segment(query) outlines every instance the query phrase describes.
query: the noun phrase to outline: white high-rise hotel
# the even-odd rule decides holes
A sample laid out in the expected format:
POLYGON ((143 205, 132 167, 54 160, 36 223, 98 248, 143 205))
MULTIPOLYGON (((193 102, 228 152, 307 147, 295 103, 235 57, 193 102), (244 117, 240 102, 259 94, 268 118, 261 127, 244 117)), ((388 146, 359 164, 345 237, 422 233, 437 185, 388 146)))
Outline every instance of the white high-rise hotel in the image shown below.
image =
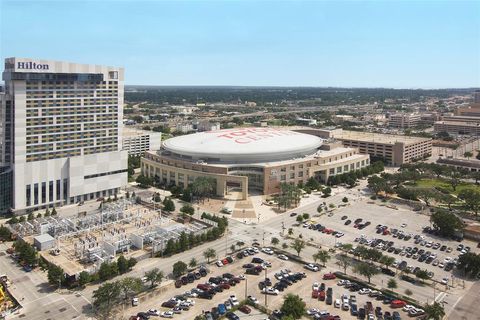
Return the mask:
POLYGON ((10 182, 12 187, 11 208, 16 211, 64 205, 114 194, 127 184, 127 151, 121 151, 121 134, 123 110, 124 72, 122 68, 33 59, 9 58, 5 60, 5 70, 2 77, 5 82, 5 92, 1 98, 0 123, 0 169, 11 174, 10 182))

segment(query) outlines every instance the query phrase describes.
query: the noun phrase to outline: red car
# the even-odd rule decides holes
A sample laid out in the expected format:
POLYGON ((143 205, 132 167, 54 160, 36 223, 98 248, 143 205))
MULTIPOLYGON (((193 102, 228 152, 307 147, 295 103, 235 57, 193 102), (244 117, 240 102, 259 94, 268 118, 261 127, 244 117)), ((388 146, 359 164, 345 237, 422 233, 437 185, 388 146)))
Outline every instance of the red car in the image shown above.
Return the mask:
POLYGON ((406 304, 406 302, 401 300, 393 300, 391 303, 390 307, 393 308, 403 308, 406 304))
POLYGON ((238 310, 239 310, 244 313, 246 314, 250 314, 251 313, 251 309, 246 305, 241 306, 238 310))
POLYGON ((319 294, 319 300, 321 301, 325 301, 325 297, 326 297, 325 291, 320 291, 319 294))
POLYGON ((319 295, 319 291, 317 290, 312 290, 312 298, 313 298, 317 299, 319 295))
POLYGON ((323 277, 324 280, 331 280, 336 279, 336 275, 335 274, 330 272, 331 273, 324 274, 323 277))

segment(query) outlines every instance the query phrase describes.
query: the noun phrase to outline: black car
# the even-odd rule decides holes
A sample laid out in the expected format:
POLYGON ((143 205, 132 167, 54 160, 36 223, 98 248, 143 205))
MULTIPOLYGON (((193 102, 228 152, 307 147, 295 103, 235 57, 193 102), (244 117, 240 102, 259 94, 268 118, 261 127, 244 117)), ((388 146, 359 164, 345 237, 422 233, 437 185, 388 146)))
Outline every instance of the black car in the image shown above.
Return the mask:
POLYGON ((235 314, 231 312, 229 312, 226 314, 226 318, 230 320, 239 320, 240 318, 235 314))
POLYGON ((351 224, 352 221, 350 220, 346 220, 344 224, 345 225, 347 225, 351 224))
POLYGON ((150 319, 150 315, 147 313, 143 312, 139 312, 138 314, 137 312, 137 317, 141 318, 142 320, 146 320, 150 319))
POLYGON ((263 259, 258 257, 254 257, 253 259, 252 257, 252 263, 260 264, 264 262, 264 261, 263 259))
POLYGON ((254 268, 250 268, 246 269, 245 273, 247 274, 254 275, 259 275, 260 273, 260 271, 258 269, 254 268))
POLYGON ((332 301, 333 301, 332 295, 327 295, 326 300, 326 304, 328 305, 332 305, 332 301))
POLYGON ((344 220, 348 218, 347 216, 343 216, 342 215, 341 220, 344 220))
POLYGON ((395 276, 395 272, 393 270, 386 268, 381 268, 381 272, 384 274, 391 276, 395 276))
POLYGON ((358 313, 358 318, 361 319, 365 319, 366 315, 365 309, 363 308, 359 308, 358 313))
POLYGON ((246 263, 248 264, 244 264, 242 267, 246 269, 253 268, 256 266, 252 263, 246 263))
POLYGON ((440 251, 444 251, 448 248, 447 247, 446 245, 442 245, 440 248, 440 251))
POLYGON ((402 280, 412 283, 413 285, 416 281, 415 279, 411 277, 406 275, 402 275, 401 278, 402 280))
POLYGON ((290 212, 290 217, 293 217, 297 215, 297 213, 296 212, 292 212, 291 214, 290 212))
POLYGON ((203 291, 198 294, 198 297, 202 299, 206 299, 211 300, 213 298, 213 294, 210 294, 212 293, 205 291, 203 291))

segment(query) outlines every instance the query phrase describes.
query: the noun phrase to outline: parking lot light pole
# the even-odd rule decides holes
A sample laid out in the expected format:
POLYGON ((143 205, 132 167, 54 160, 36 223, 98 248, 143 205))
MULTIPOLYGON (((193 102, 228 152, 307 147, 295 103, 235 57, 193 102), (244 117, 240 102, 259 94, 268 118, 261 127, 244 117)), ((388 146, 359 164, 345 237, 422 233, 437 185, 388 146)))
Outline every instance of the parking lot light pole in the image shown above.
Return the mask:
MULTIPOLYGON (((267 301, 267 294, 266 289, 264 295, 265 297, 265 306, 266 308, 268 304, 267 301)), ((267 274, 267 269, 269 268, 265 267, 265 288, 266 288, 267 274)))

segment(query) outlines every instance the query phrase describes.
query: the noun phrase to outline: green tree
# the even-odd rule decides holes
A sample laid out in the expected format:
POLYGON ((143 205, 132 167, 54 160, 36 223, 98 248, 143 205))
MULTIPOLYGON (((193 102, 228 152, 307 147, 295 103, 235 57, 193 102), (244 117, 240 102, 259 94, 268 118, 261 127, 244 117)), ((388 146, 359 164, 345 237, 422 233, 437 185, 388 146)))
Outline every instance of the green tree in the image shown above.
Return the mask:
POLYGON ((306 310, 306 305, 304 301, 297 295, 291 294, 287 294, 287 295, 284 299, 284 301, 281 308, 281 312, 286 316, 290 316, 294 319, 299 319, 305 314, 306 310))
POLYGON ((347 269, 351 264, 351 259, 344 254, 342 254, 337 257, 337 261, 336 264, 342 268, 343 268, 343 273, 345 274, 347 273, 347 269))
POLYGON ((311 216, 307 213, 303 213, 302 215, 304 220, 308 220, 310 217, 311 216))
POLYGON ((133 257, 132 257, 128 259, 128 267, 130 271, 137 263, 137 259, 136 259, 133 257))
POLYGON ((465 202, 465 207, 477 215, 480 209, 480 192, 477 191, 472 189, 466 189, 464 190, 463 190, 459 193, 458 197, 465 202))
POLYGON ((117 260, 117 265, 119 273, 122 274, 128 271, 129 269, 128 262, 126 258, 122 255, 121 254, 117 260))
POLYGON ((86 271, 82 271, 79 275, 79 277, 78 281, 80 286, 83 287, 88 283, 90 282, 92 278, 90 274, 86 271))
POLYGON ((157 283, 161 283, 162 279, 163 281, 164 276, 163 272, 158 269, 159 268, 155 268, 151 270, 146 272, 145 275, 147 281, 150 282, 150 287, 153 288, 157 283))
POLYGON ((175 205, 173 201, 171 199, 166 197, 163 202, 163 210, 168 211, 166 212, 171 212, 175 211, 175 205))
POLYGON ((306 247, 305 241, 298 238, 291 243, 290 247, 296 251, 297 252, 297 256, 300 256, 301 251, 306 247))
POLYGON ((388 185, 387 180, 381 177, 375 175, 369 178, 368 179, 368 186, 377 196, 380 192, 384 192, 389 193, 390 189, 388 185))
POLYGON ((303 216, 299 215, 298 215, 296 219, 297 222, 302 223, 303 221, 303 216))
POLYGON ((465 152, 463 156, 467 158, 468 159, 472 157, 473 157, 473 153, 468 151, 466 152, 465 152))
POLYGON ((99 279, 103 281, 107 280, 113 277, 118 274, 118 267, 116 263, 114 261, 113 263, 103 262, 100 266, 98 273, 99 279))
POLYGON ((185 204, 185 206, 184 204, 180 210, 180 212, 190 215, 193 215, 195 212, 195 210, 193 206, 189 204, 185 204))
POLYGON ((423 281, 429 279, 428 271, 426 270, 418 270, 415 274, 415 276, 423 281))
POLYGON ((30 221, 34 220, 35 217, 34 216, 33 212, 30 212, 27 217, 27 220, 30 221))
POLYGON ((46 208, 45 213, 45 217, 47 217, 51 215, 51 214, 48 208, 46 208))
POLYGON ((325 198, 330 196, 331 195, 331 191, 332 191, 330 187, 326 187, 322 190, 323 196, 324 198, 325 196, 325 198))
POLYGON ((128 299, 130 294, 134 294, 140 292, 142 288, 143 287, 142 282, 139 278, 131 277, 126 277, 118 281, 118 284, 120 288, 124 295, 124 299, 126 300, 128 299))
POLYGON ((456 231, 463 229, 463 223, 460 218, 455 215, 444 210, 437 210, 431 215, 430 219, 435 229, 437 229, 443 237, 444 236, 449 237, 454 235, 456 231))
POLYGON ((453 210, 452 209, 451 205, 455 203, 457 200, 458 199, 454 196, 448 193, 449 194, 441 194, 438 199, 441 202, 447 205, 448 209, 451 210, 453 210))
POLYGON ((177 261, 173 266, 173 272, 172 272, 174 277, 177 278, 186 273, 187 269, 188 269, 187 264, 182 261, 177 261))
POLYGON ((57 214, 57 212, 55 207, 53 207, 51 214, 52 216, 56 216, 57 214))
POLYGON ((452 172, 451 170, 449 182, 454 191, 456 191, 456 187, 461 183, 461 180, 463 176, 459 171, 453 170, 452 172))
POLYGON ((12 234, 10 230, 10 229, 5 226, 1 225, 0 228, 0 240, 5 241, 10 241, 11 239, 12 234))
POLYGON ((427 304, 423 306, 424 312, 428 315, 429 319, 438 320, 440 320, 444 318, 446 314, 444 308, 440 303, 436 302, 432 303, 434 304, 427 304))
POLYGON ((371 277, 379 273, 378 269, 372 264, 364 262, 361 262, 356 264, 353 271, 367 278, 369 284, 371 281, 371 277))
POLYGON ((395 261, 395 258, 391 256, 383 255, 382 256, 380 259, 380 263, 382 263, 387 269, 391 266, 392 266, 395 261))
POLYGON ((135 181, 138 183, 140 188, 147 188, 153 185, 153 180, 149 177, 146 176, 142 174, 140 174, 136 179, 135 181))
POLYGON ((51 285, 58 286, 60 289, 61 284, 65 282, 65 274, 64 270, 60 267, 56 265, 52 264, 50 264, 48 268, 47 279, 48 277, 48 281, 51 285))
POLYGON ((410 296, 414 293, 409 289, 407 289, 404 291, 407 296, 410 296))
POLYGON ((331 257, 328 252, 329 251, 324 250, 320 250, 311 256, 313 257, 313 258, 316 263, 317 260, 321 261, 324 268, 327 261, 331 259, 331 257))
POLYGON ((464 275, 473 278, 477 278, 480 273, 480 255, 472 252, 467 252, 469 253, 464 254, 459 257, 458 264, 458 268, 459 270, 463 270, 464 275))
POLYGON ((107 318, 111 311, 112 307, 112 303, 120 296, 121 290, 118 282, 112 282, 106 283, 101 285, 97 290, 93 291, 93 304, 97 309, 97 310, 105 315, 105 318, 107 318))
POLYGON ((191 268, 195 268, 197 265, 197 261, 196 259, 192 257, 189 262, 189 267, 191 268))
POLYGON ((398 286, 397 281, 395 279, 391 278, 392 279, 389 279, 387 283, 387 287, 390 289, 396 289, 398 286))
POLYGON ((343 197, 342 200, 342 202, 347 203, 348 203, 348 198, 347 197, 343 197))
POLYGON ((208 249, 203 252, 203 256, 207 259, 207 263, 209 263, 211 258, 215 258, 216 256, 216 251, 212 248, 210 248, 208 249))
POLYGON ((274 237, 271 238, 271 243, 273 246, 277 246, 280 242, 280 240, 278 238, 274 237))

